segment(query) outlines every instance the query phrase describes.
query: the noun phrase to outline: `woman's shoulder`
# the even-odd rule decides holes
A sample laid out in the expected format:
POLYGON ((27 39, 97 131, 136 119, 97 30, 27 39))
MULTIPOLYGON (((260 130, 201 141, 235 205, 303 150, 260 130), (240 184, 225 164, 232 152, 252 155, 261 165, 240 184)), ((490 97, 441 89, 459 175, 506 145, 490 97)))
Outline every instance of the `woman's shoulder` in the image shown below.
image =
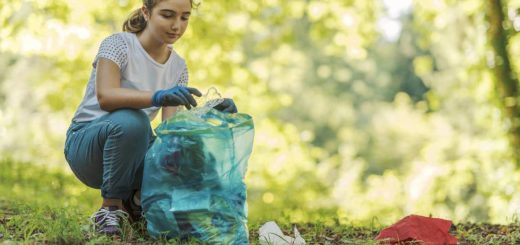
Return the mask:
POLYGON ((127 49, 131 46, 132 42, 132 37, 133 33, 123 32, 117 32, 109 35, 104 38, 101 42, 101 46, 119 47, 122 48, 127 49))
POLYGON ((102 41, 102 42, 119 43, 123 43, 128 44, 132 37, 133 33, 123 32, 115 32, 117 33, 113 33, 105 37, 102 41))
POLYGON ((129 50, 129 43, 126 39, 127 34, 121 32, 117 33, 114 33, 104 38, 101 43, 97 54, 95 59, 92 65, 95 69, 98 58, 105 58, 114 61, 122 70, 126 66, 129 50))
POLYGON ((173 56, 171 58, 174 62, 171 63, 174 65, 178 65, 185 66, 186 61, 185 60, 174 48, 173 45, 168 45, 168 49, 169 47, 171 54, 169 55, 173 56))

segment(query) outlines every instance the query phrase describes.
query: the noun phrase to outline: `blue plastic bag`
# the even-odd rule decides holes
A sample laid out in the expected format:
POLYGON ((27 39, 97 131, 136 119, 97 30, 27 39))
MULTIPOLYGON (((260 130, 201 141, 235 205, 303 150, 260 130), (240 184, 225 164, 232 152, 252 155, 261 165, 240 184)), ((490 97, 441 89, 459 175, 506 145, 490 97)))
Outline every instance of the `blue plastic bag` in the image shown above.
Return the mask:
POLYGON ((155 130, 157 138, 149 150, 145 158, 143 181, 141 199, 149 233, 152 237, 181 238, 195 237, 205 242, 224 244, 248 244, 246 188, 243 180, 247 169, 247 161, 252 151, 254 132, 253 120, 249 115, 240 113, 233 114, 225 113, 205 107, 187 111, 178 112, 175 117, 160 124, 155 130))

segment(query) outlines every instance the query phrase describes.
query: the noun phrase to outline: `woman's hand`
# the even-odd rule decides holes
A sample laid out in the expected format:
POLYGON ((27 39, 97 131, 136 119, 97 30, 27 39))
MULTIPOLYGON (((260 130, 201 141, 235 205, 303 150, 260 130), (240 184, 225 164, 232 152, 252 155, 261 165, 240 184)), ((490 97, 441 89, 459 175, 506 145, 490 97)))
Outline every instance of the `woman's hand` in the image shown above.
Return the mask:
POLYGON ((169 89, 156 91, 152 98, 152 105, 157 107, 162 106, 179 106, 184 105, 187 109, 191 109, 191 107, 196 107, 197 103, 191 94, 198 96, 198 97, 203 96, 201 92, 195 88, 187 87, 176 86, 169 89))
POLYGON ((237 108, 233 100, 229 98, 225 98, 224 101, 213 107, 216 109, 222 112, 233 113, 237 113, 237 108))

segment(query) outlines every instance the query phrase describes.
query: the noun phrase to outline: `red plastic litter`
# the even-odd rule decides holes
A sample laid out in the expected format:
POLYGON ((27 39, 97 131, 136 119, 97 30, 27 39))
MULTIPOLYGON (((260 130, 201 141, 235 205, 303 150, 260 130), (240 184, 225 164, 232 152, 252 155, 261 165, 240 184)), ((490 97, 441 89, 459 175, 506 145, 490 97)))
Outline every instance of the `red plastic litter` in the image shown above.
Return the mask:
POLYGON ((375 239, 383 241, 386 244, 396 244, 402 242, 418 242, 421 244, 457 244, 457 238, 453 236, 449 233, 452 223, 451 221, 438 218, 433 218, 416 215, 409 215, 389 227, 383 229, 375 239))

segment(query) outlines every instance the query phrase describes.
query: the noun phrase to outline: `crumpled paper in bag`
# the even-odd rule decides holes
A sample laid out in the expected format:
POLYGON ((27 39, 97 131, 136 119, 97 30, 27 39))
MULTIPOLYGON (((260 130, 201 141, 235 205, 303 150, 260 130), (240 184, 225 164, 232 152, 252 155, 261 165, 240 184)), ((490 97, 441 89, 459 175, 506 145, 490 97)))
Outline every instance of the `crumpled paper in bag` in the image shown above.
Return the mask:
POLYGON ((259 232, 260 244, 263 245, 305 245, 306 243, 304 239, 301 236, 298 230, 294 226, 294 238, 289 236, 284 235, 280 228, 274 221, 270 221, 261 226, 259 232))

